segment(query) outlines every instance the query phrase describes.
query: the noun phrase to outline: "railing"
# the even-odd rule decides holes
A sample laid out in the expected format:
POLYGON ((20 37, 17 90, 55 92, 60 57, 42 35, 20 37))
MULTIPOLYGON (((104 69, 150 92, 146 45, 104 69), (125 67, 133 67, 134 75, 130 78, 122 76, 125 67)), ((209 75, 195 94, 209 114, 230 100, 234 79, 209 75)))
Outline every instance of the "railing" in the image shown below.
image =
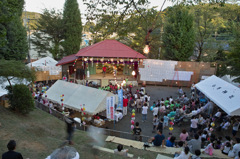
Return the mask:
MULTIPOLYGON (((111 129, 103 129, 106 131, 104 131, 106 136, 114 136, 126 139, 135 140, 135 139, 137 140, 138 139, 143 142, 147 142, 150 137, 148 136, 141 135, 139 136, 135 136, 131 133, 127 132, 119 131, 111 129)), ((48 113, 50 113, 50 111, 49 107, 43 104, 38 102, 39 101, 35 101, 35 106, 40 109, 48 113)), ((64 114, 63 114, 60 112, 56 110, 51 109, 51 115, 52 115, 63 121, 64 119, 64 114)), ((87 131, 87 130, 89 126, 88 125, 82 126, 84 125, 80 126, 78 123, 76 126, 76 127, 78 130, 87 131)))

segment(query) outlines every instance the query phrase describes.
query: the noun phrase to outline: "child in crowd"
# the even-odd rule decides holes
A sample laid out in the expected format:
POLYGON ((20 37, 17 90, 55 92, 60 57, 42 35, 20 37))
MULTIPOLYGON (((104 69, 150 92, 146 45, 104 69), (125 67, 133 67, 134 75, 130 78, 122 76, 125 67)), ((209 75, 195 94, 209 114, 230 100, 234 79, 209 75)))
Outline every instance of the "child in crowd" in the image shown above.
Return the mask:
POLYGON ((163 128, 167 127, 168 126, 169 118, 167 115, 167 114, 166 112, 163 118, 164 120, 163 124, 163 128))
POLYGON ((152 132, 154 133, 156 128, 159 123, 159 120, 157 115, 155 115, 153 119, 153 131, 152 132))
POLYGON ((199 156, 201 155, 201 151, 199 150, 195 150, 195 154, 190 158, 193 159, 201 159, 199 156))

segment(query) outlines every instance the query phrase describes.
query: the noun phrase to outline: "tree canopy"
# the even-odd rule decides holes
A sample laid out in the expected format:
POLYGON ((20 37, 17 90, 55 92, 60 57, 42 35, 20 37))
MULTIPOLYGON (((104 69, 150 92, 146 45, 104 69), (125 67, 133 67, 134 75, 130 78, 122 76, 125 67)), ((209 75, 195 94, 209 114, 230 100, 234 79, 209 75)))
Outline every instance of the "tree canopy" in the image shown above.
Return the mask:
POLYGON ((66 55, 76 54, 79 50, 80 48, 80 44, 82 40, 82 26, 80 10, 79 9, 77 0, 66 0, 64 6, 63 15, 64 33, 64 40, 63 44, 65 56, 66 55))
POLYGON ((45 9, 41 15, 41 16, 37 21, 36 25, 34 26, 35 32, 33 32, 33 37, 32 42, 35 46, 35 50, 37 50, 39 54, 43 54, 47 52, 47 51, 51 53, 52 54, 54 59, 59 59, 63 57, 63 49, 61 45, 64 37, 64 29, 62 17, 62 13, 54 10, 55 9, 49 10, 45 9))
POLYGON ((168 15, 165 22, 164 26, 163 43, 165 51, 164 57, 167 59, 175 60, 180 61, 185 61, 189 60, 189 58, 193 53, 194 44, 195 40, 195 35, 193 25, 193 15, 190 14, 188 9, 182 5, 178 5, 171 8, 169 8, 168 15))

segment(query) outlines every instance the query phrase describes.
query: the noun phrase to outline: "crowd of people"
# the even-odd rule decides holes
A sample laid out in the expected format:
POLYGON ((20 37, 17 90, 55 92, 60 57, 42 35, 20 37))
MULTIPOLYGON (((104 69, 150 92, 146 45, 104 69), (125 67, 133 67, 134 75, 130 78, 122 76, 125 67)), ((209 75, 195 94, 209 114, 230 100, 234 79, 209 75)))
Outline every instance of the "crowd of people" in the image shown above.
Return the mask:
MULTIPOLYGON (((189 158, 191 152, 193 159, 199 159, 201 153, 212 155, 214 150, 217 149, 221 150, 223 154, 239 159, 240 153, 240 138, 236 138, 240 124, 238 117, 232 117, 228 115, 211 101, 206 98, 202 93, 195 89, 194 84, 191 88, 191 92, 189 95, 185 93, 181 87, 178 90, 178 96, 175 100, 172 96, 167 97, 166 99, 162 98, 156 101, 152 101, 150 107, 150 95, 145 92, 145 88, 137 89, 134 93, 127 88, 124 89, 123 104, 123 115, 127 115, 127 110, 135 109, 137 113, 141 113, 143 125, 148 118, 149 108, 153 114, 152 124, 153 122, 153 128, 152 133, 157 132, 157 134, 148 141, 154 146, 171 147, 183 147, 183 151, 176 153, 175 158, 180 159, 185 158, 189 158), (185 126, 179 136, 173 136, 171 132, 169 136, 166 140, 162 132, 163 132, 164 128, 174 124, 177 125, 181 125, 185 122, 190 124, 189 126, 185 126), (224 138, 215 134, 225 134, 231 131, 232 133, 231 138, 229 135, 224 138), (230 129, 232 125, 232 132, 230 129)), ((141 129, 138 122, 136 122, 133 131, 136 140, 141 140, 141 129)))

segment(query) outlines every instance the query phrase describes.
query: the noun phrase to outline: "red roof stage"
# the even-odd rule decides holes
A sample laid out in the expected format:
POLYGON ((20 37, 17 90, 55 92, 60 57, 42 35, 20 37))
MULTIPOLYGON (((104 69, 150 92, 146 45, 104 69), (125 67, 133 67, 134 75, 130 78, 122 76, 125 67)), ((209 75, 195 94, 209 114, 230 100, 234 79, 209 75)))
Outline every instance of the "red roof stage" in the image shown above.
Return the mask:
POLYGON ((78 52, 79 53, 64 57, 63 59, 59 61, 57 65, 61 65, 75 61, 76 58, 79 57, 96 57, 115 58, 122 58, 141 59, 146 58, 145 56, 140 53, 121 43, 116 40, 105 40, 84 48, 78 51, 78 52))

